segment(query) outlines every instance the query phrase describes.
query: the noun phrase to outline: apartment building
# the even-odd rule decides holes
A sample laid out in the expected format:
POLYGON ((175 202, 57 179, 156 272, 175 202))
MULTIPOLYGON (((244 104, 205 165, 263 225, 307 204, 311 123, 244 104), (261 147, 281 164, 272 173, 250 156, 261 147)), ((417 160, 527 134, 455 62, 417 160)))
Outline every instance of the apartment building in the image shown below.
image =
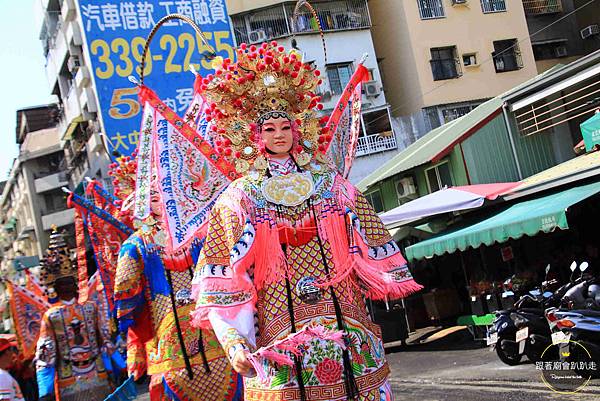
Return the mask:
POLYGON ((522 0, 527 23, 531 36, 531 41, 538 72, 543 72, 557 64, 567 64, 583 56, 600 49, 600 2, 592 2, 581 0, 522 0))
POLYGON ((371 32, 372 23, 366 0, 349 0, 311 1, 323 30, 327 53, 326 60, 316 19, 306 9, 302 8, 295 25, 292 17, 296 1, 261 1, 227 0, 227 6, 231 19, 236 43, 260 43, 265 41, 276 40, 288 48, 294 43, 304 55, 304 60, 312 63, 323 72, 325 77, 319 91, 323 99, 324 110, 331 112, 363 54, 369 55, 364 65, 370 70, 370 81, 364 84, 363 96, 362 130, 359 140, 356 159, 349 178, 353 182, 358 182, 371 171, 396 153, 401 139, 398 132, 392 125, 389 105, 384 92, 371 32))
POLYGON ((15 273, 38 265, 40 256, 47 247, 50 230, 53 225, 73 232, 74 213, 72 209, 67 209, 66 196, 60 187, 68 185, 65 157, 57 125, 60 114, 58 106, 54 104, 17 110, 16 141, 19 146, 19 155, 14 161, 7 181, 0 197, 0 244, 3 256, 1 267, 3 273, 15 273))
POLYGON ((35 13, 40 19, 38 23, 43 51, 46 58, 46 74, 51 93, 57 96, 59 109, 58 123, 57 128, 60 140, 64 145, 65 159, 70 186, 75 189, 82 184, 86 176, 102 180, 105 184, 109 183, 107 170, 110 159, 101 138, 102 127, 98 115, 98 106, 96 92, 90 75, 89 62, 83 49, 82 24, 75 0, 36 0, 35 13))
POLYGON ((415 139, 435 128, 467 113, 485 100, 496 96, 535 76, 537 70, 531 45, 527 40, 529 33, 522 2, 501 0, 371 0, 368 5, 373 23, 372 33, 388 99, 392 107, 392 115, 403 123, 404 129, 412 130, 415 139))

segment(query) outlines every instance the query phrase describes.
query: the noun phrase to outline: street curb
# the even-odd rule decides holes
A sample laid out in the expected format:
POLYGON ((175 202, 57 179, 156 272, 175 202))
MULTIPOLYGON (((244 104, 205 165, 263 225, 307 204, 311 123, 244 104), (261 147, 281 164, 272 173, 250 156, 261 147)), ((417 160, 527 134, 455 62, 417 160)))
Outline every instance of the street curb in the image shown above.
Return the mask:
MULTIPOLYGON (((506 381, 468 381, 468 382, 457 380, 441 380, 437 381, 424 379, 418 380, 397 379, 391 376, 390 381, 391 385, 410 385, 423 386, 446 387, 453 389, 455 391, 461 387, 465 388, 475 388, 485 390, 501 391, 506 390, 513 391, 517 389, 525 392, 538 393, 542 390, 547 391, 551 394, 556 394, 542 383, 530 382, 506 381)), ((595 384, 587 386, 581 391, 569 395, 576 396, 585 395, 596 396, 600 396, 600 385, 595 384)))

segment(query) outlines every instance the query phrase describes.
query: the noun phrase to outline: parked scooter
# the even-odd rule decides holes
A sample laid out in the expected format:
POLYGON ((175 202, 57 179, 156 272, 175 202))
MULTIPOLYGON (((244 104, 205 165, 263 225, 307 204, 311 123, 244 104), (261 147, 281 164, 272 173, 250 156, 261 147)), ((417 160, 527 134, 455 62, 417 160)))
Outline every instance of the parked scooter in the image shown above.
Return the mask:
POLYGON ((549 321, 553 321, 555 330, 552 335, 553 343, 559 345, 560 355, 561 362, 577 362, 576 367, 574 370, 583 376, 590 375, 596 378, 600 377, 600 365, 595 369, 588 369, 582 368, 580 362, 584 362, 595 361, 598 366, 600 363, 600 311, 586 310, 557 310, 547 312, 547 317, 549 321))
POLYGON ((562 306, 563 306, 569 309, 581 309, 600 310, 600 291, 599 278, 587 276, 583 275, 589 266, 588 262, 583 262, 580 266, 580 276, 579 283, 573 286, 567 291, 562 299, 562 306))
POLYGON ((572 271, 569 290, 565 291, 560 303, 561 308, 553 307, 547 309, 545 315, 552 333, 552 344, 558 345, 560 361, 565 362, 577 362, 574 370, 583 376, 600 377, 600 367, 593 370, 581 368, 580 362, 594 361, 600 365, 600 286, 597 278, 585 277, 584 273, 590 265, 584 261, 579 267, 580 274, 578 279, 574 280, 576 266, 571 265, 572 271))
MULTIPOLYGON (((517 365, 525 354, 530 361, 540 361, 544 351, 551 343, 551 333, 543 310, 548 304, 553 293, 545 290, 554 287, 558 283, 554 280, 549 281, 545 280, 542 284, 542 290, 533 290, 521 297, 515 304, 513 309, 497 311, 495 320, 488 333, 487 343, 494 347, 499 358, 508 365, 517 365)), ((549 354, 543 356, 550 358, 554 356, 549 354)), ((549 271, 549 265, 546 271, 546 278, 549 271)))

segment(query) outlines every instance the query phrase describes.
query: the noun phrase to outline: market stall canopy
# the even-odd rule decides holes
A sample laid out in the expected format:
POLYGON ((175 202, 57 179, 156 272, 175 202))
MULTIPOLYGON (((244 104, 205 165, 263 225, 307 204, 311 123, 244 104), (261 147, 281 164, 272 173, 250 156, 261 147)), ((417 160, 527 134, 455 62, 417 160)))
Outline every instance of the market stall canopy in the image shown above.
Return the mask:
POLYGON ((458 250, 463 251, 469 247, 476 248, 483 244, 490 245, 496 242, 505 242, 510 238, 517 239, 525 235, 533 236, 540 232, 551 232, 557 229, 569 229, 566 212, 569 207, 588 198, 600 192, 600 181, 590 184, 572 188, 539 198, 518 203, 499 213, 470 226, 446 233, 406 248, 406 255, 408 260, 416 260, 454 252, 458 250))
POLYGON ((508 201, 521 197, 530 196, 540 192, 592 178, 600 175, 600 152, 589 152, 554 166, 522 180, 520 185, 510 191, 511 192, 503 195, 503 200, 508 201))
POLYGON ((472 185, 447 188, 440 190, 406 203, 382 214, 380 216, 384 224, 389 227, 393 227, 409 221, 433 215, 479 207, 483 205, 485 199, 494 200, 501 194, 509 191, 521 183, 511 183, 499 183, 472 185))
POLYGON ((592 150, 595 146, 600 144, 600 109, 598 109, 592 117, 580 124, 580 127, 584 141, 586 151, 588 152, 592 150))

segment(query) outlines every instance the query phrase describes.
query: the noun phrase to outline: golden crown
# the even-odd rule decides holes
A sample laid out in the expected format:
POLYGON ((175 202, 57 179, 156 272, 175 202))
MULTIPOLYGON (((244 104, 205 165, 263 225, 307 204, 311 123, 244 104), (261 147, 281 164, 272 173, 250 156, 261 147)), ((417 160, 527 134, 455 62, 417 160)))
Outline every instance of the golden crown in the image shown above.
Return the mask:
POLYGON ((64 234, 59 232, 56 226, 52 226, 52 231, 50 235, 49 245, 40 263, 40 278, 43 284, 47 286, 52 286, 57 279, 68 277, 76 277, 77 273, 76 265, 70 260, 69 250, 64 238, 64 234))
POLYGON ((293 151, 298 154, 309 155, 308 161, 319 151, 325 152, 324 144, 329 139, 322 125, 326 121, 317 119, 317 111, 322 109, 321 98, 314 93, 321 82, 320 72, 301 60, 301 56, 296 51, 286 52, 283 46, 278 46, 275 41, 260 46, 241 44, 237 50, 237 62, 225 59, 215 65, 215 72, 202 80, 200 90, 210 104, 207 114, 215 136, 216 151, 235 164, 239 172, 244 173, 259 155, 258 130, 263 121, 272 118, 285 117, 294 123, 299 135, 298 141, 293 151))

